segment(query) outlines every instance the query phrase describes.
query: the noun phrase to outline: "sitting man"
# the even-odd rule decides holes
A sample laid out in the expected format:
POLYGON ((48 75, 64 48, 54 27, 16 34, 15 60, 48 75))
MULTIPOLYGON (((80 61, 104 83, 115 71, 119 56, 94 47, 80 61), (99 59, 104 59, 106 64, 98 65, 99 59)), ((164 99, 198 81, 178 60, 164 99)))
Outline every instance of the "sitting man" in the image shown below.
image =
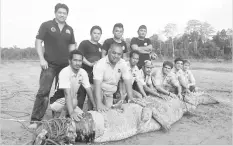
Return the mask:
POLYGON ((94 83, 94 92, 96 99, 97 110, 100 111, 105 111, 112 107, 113 103, 113 93, 115 93, 116 92, 118 83, 121 77, 122 77, 126 86, 126 89, 128 98, 128 102, 129 102, 133 101, 133 97, 131 79, 131 75, 129 71, 129 68, 125 60, 121 58, 123 51, 121 45, 115 43, 113 44, 112 44, 108 52, 108 55, 101 59, 95 64, 93 69, 94 83))
MULTIPOLYGON (((139 57, 140 53, 138 51, 134 50, 130 52, 129 57, 130 57, 128 63, 127 61, 128 68, 129 66, 129 70, 131 74, 131 75, 133 90, 133 94, 135 98, 140 98, 145 97, 147 96, 143 88, 143 87, 145 83, 140 77, 140 72, 137 66, 138 60, 139 62, 139 57)), ((124 83, 120 81, 120 86, 118 87, 122 88, 123 91, 126 95, 124 83)))
POLYGON ((169 61, 165 61, 163 64, 163 65, 162 69, 157 71, 155 75, 156 76, 152 78, 152 81, 155 86, 157 90, 157 91, 161 93, 169 96, 173 98, 176 98, 177 96, 181 99, 182 99, 181 90, 182 92, 181 87, 179 83, 174 74, 174 73, 171 72, 171 70, 173 67, 173 63, 169 61))
POLYGON ((154 86, 153 87, 152 78, 152 73, 153 75, 152 71, 153 65, 151 61, 149 60, 145 60, 144 62, 144 66, 143 64, 142 69, 141 68, 139 72, 140 80, 142 80, 144 82, 143 87, 145 91, 148 94, 146 95, 150 95, 160 97, 160 96, 157 92, 154 86))
POLYGON ((183 70, 183 59, 181 58, 176 58, 174 62, 175 64, 173 69, 172 70, 172 71, 175 75, 176 79, 178 80, 180 85, 182 88, 182 94, 187 93, 191 92, 190 91, 187 84, 185 80, 185 76, 183 70))
POLYGON ((183 63, 183 68, 185 79, 186 82, 188 87, 191 92, 195 92, 197 90, 195 86, 195 79, 192 73, 189 69, 190 65, 190 61, 186 60, 184 60, 183 63))
POLYGON ((88 76, 87 72, 83 69, 81 68, 83 60, 83 56, 81 52, 77 50, 74 50, 70 52, 69 57, 69 66, 68 66, 61 70, 60 74, 59 75, 59 89, 63 89, 64 93, 64 98, 57 99, 54 103, 50 104, 52 111, 57 112, 67 111, 68 109, 68 113, 71 118, 75 120, 80 120, 82 112, 82 110, 78 107, 77 92, 81 84, 85 88, 89 98, 94 106, 95 107, 97 106, 96 105, 94 101, 92 90, 90 85, 88 76))

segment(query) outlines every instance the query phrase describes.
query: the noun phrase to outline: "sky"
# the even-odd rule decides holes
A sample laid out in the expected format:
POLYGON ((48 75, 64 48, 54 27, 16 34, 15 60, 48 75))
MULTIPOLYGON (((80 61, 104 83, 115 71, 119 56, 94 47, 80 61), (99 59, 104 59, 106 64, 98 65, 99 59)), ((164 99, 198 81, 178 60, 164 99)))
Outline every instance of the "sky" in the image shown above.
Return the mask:
POLYGON ((112 29, 115 23, 122 23, 124 26, 124 38, 129 38, 136 37, 138 27, 143 24, 146 25, 148 30, 147 37, 149 37, 156 33, 161 33, 166 25, 169 23, 173 23, 177 25, 177 33, 183 33, 188 21, 194 19, 204 22, 205 21, 211 24, 215 29, 217 31, 224 29, 232 28, 232 0, 0 0, 1 7, 0 12, 1 16, 0 18, 1 22, 0 27, 0 47, 11 47, 15 45, 21 48, 34 47, 35 37, 41 24, 46 21, 51 20, 55 17, 54 8, 57 3, 66 3, 70 10, 67 18, 67 22, 74 30, 75 38, 78 45, 83 40, 90 39, 90 35, 89 33, 92 26, 99 25, 103 31, 100 42, 103 42, 104 40, 113 36, 112 29))

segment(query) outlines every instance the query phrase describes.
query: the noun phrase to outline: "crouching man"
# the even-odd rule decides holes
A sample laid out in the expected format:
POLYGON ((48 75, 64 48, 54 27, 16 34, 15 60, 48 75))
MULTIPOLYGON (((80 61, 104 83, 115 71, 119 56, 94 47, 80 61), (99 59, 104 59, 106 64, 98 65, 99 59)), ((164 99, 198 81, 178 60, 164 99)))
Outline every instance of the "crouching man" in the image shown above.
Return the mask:
POLYGON ((182 98, 182 94, 181 96, 182 89, 179 83, 179 82, 175 76, 173 72, 171 72, 171 71, 173 67, 173 63, 169 61, 165 61, 163 64, 163 65, 162 69, 157 71, 156 74, 154 78, 152 78, 152 81, 156 88, 158 92, 163 94, 167 95, 172 98, 177 98, 178 96, 181 100, 182 98))
POLYGON ((59 89, 63 89, 64 91, 64 98, 57 99, 55 102, 50 105, 52 110, 52 111, 57 112, 67 111, 69 116, 73 119, 77 121, 79 121, 82 116, 83 111, 77 106, 78 104, 77 92, 81 84, 86 90, 88 95, 95 109, 96 106, 94 100, 92 91, 87 72, 83 69, 81 68, 83 60, 83 56, 81 52, 77 50, 74 50, 70 52, 69 57, 69 66, 68 66, 61 70, 61 71, 59 75, 59 89))
POLYGON ((128 95, 128 102, 129 102, 133 101, 133 97, 131 79, 131 75, 129 71, 129 67, 127 65, 126 61, 121 58, 123 51, 121 45, 114 43, 110 46, 109 52, 108 50, 108 55, 99 60, 95 65, 93 69, 94 83, 94 92, 96 99, 97 110, 100 111, 107 111, 113 104, 113 94, 116 92, 118 83, 121 77, 122 77, 126 87, 127 97, 128 95))

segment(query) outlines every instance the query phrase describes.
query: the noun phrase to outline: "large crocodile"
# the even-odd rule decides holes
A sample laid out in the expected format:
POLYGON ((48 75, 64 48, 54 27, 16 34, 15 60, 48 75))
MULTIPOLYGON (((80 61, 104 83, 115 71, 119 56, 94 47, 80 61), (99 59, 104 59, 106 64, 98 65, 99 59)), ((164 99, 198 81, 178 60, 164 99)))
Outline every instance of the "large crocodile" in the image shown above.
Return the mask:
MULTIPOLYGON (((57 144, 74 143, 78 141, 85 142, 104 142, 120 140, 127 138, 140 133, 144 133, 159 130, 163 128, 167 130, 176 122, 181 119, 184 113, 189 112, 193 112, 199 104, 209 104, 218 103, 216 100, 207 94, 198 92, 187 96, 185 96, 183 100, 177 99, 171 99, 167 101, 154 97, 150 97, 145 99, 135 100, 135 103, 129 103, 121 104, 120 108, 112 109, 106 112, 101 113, 96 111, 90 111, 84 114, 84 118, 79 122, 68 120, 70 122, 65 122, 66 126, 63 125, 64 130, 60 137, 56 130, 51 130, 56 126, 41 126, 38 131, 35 138, 34 144, 45 144, 46 138, 48 144, 57 144)), ((61 132, 61 125, 59 129, 61 132)), ((57 121, 52 123, 58 123, 57 121)))

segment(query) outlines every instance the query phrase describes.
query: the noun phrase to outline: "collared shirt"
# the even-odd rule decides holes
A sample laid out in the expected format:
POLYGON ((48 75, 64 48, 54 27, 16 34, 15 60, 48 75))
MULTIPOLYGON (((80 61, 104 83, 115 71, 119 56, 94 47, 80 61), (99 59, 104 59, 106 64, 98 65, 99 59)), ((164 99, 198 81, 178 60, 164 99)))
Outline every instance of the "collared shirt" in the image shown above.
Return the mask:
POLYGON ((175 85, 179 84, 177 79, 176 78, 174 73, 172 72, 171 71, 168 75, 164 75, 162 71, 162 69, 157 71, 154 79, 153 82, 155 86, 162 86, 163 89, 164 87, 164 89, 169 91, 174 90, 174 85, 177 84, 175 85))
POLYGON ((195 79, 191 71, 189 70, 185 71, 184 70, 184 75, 186 83, 188 83, 190 85, 195 85, 195 79))
POLYGON ((173 72, 176 78, 178 79, 180 77, 184 77, 184 73, 183 70, 179 69, 181 70, 177 70, 174 68, 170 71, 173 72))
POLYGON ((71 86, 77 86, 77 89, 74 89, 78 91, 79 87, 79 85, 83 84, 82 85, 85 87, 83 88, 87 88, 91 87, 87 73, 84 69, 80 68, 77 74, 73 72, 70 66, 66 66, 68 67, 63 68, 59 74, 59 88, 62 89, 68 89, 73 87, 71 86))
POLYGON ((102 90, 113 93, 116 92, 118 83, 121 77, 125 80, 129 80, 131 79, 131 75, 129 71, 129 67, 128 67, 126 62, 124 59, 120 59, 116 64, 114 67, 111 65, 107 54, 107 56, 106 56, 98 61, 94 66, 93 68, 93 72, 94 80, 97 80, 102 82, 101 86, 102 90))
POLYGON ((142 85, 147 85, 148 86, 152 85, 152 81, 151 74, 149 75, 145 75, 143 70, 141 69, 139 70, 140 80, 143 80, 144 84, 142 85))
POLYGON ((133 85, 134 81, 138 81, 139 82, 143 85, 145 85, 146 84, 143 79, 142 77, 141 79, 140 71, 137 66, 136 64, 135 66, 131 68, 130 63, 131 62, 127 61, 127 65, 129 68, 129 72, 130 70, 132 83, 133 85))
POLYGON ((42 23, 36 36, 36 39, 40 39, 40 40, 44 41, 44 45, 45 51, 44 56, 47 61, 52 64, 59 65, 68 65, 69 45, 71 44, 75 44, 75 41, 73 29, 68 25, 66 23, 61 31, 60 30, 56 21, 55 22, 55 19, 42 23))

